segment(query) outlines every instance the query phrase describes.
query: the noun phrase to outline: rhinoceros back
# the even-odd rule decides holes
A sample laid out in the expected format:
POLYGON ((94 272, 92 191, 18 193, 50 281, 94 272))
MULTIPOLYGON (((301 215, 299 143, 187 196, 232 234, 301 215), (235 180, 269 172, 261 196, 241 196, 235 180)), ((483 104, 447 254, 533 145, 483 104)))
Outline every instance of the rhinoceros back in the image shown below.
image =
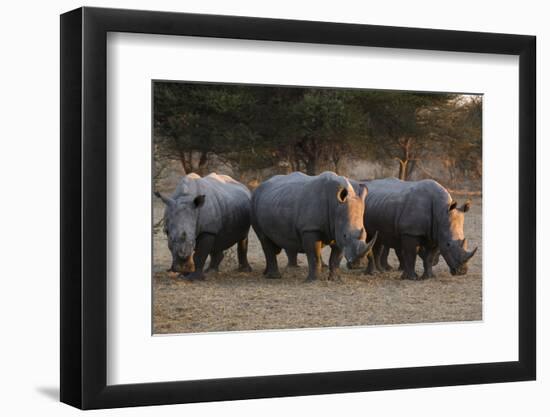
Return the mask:
POLYGON ((303 251, 301 236, 304 231, 317 231, 326 236, 328 240, 333 239, 333 225, 330 218, 330 204, 336 204, 336 198, 333 203, 328 196, 336 196, 337 185, 346 186, 346 179, 331 172, 326 172, 317 176, 310 176, 297 172, 286 175, 277 175, 261 184, 255 191, 252 198, 252 223, 257 232, 265 234, 280 248, 303 251))
POLYGON ((365 220, 366 227, 369 232, 377 230, 385 236, 396 236, 406 234, 414 236, 422 236, 433 239, 434 227, 438 222, 438 217, 446 214, 446 210, 450 201, 450 196, 443 186, 432 180, 410 181, 402 181, 395 178, 375 180, 365 182, 369 191, 366 201, 365 220))
POLYGON ((225 248, 246 237, 250 226, 250 191, 242 184, 229 176, 212 173, 205 177, 201 177, 196 174, 189 174, 180 181, 173 197, 183 194, 189 194, 195 196, 202 195, 206 196, 204 205, 200 209, 198 233, 209 233, 217 235, 218 244, 225 248))

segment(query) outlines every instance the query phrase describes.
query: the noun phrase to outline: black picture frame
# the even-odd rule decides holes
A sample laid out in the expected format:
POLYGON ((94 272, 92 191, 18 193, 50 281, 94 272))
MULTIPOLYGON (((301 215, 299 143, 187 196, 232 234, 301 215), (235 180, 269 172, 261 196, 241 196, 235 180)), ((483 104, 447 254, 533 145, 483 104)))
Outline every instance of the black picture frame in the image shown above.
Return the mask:
POLYGON ((61 307, 61 401, 82 409, 89 409, 291 396, 533 380, 536 376, 536 52, 536 38, 532 36, 334 23, 96 8, 84 7, 61 15, 61 307), (107 310, 106 260, 107 226, 107 182, 106 41, 108 32, 122 32, 278 41, 515 55, 519 56, 519 317, 519 361, 388 369, 264 376, 107 386, 107 310))

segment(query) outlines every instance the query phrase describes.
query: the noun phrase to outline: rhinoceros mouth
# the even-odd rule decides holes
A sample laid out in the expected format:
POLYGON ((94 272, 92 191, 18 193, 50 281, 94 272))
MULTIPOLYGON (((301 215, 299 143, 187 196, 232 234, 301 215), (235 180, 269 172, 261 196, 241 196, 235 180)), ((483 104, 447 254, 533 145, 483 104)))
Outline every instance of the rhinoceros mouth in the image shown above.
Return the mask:
POLYGON ((347 269, 358 269, 361 267, 360 263, 360 259, 357 259, 353 262, 349 262, 349 261, 346 263, 347 269))
POLYGON ((168 272, 182 273, 185 274, 195 271, 193 259, 193 255, 188 255, 190 256, 182 257, 178 256, 173 262, 168 272))
POLYGON ((454 268, 450 268, 450 271, 453 276, 458 276, 467 274, 467 268, 464 266, 459 266, 461 267, 454 268))

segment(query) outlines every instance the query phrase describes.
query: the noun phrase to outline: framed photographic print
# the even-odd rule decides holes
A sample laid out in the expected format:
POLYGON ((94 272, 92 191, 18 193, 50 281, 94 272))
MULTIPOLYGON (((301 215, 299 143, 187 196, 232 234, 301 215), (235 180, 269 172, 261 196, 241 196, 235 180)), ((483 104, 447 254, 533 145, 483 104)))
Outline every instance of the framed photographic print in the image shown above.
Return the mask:
POLYGON ((535 37, 529 36, 241 17, 91 8, 82 8, 61 15, 61 401, 85 409, 533 380, 536 374, 535 37))

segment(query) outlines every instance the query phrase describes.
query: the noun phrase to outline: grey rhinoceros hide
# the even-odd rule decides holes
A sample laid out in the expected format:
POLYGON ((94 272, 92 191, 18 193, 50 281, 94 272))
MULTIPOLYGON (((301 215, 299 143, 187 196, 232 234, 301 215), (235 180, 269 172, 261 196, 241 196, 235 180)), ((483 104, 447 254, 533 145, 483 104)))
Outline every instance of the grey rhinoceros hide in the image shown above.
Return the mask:
POLYGON ((247 238, 250 225, 250 204, 251 194, 245 186, 229 176, 213 173, 203 178, 196 174, 190 174, 183 177, 170 197, 156 193, 166 204, 164 219, 169 248, 172 254, 173 263, 171 269, 178 272, 185 272, 185 265, 189 263, 201 237, 209 237, 204 241, 208 243, 201 251, 206 253, 199 253, 199 258, 203 264, 208 254, 219 254, 223 257, 222 251, 247 238))
POLYGON ((336 268, 342 252, 348 260, 364 256, 374 242, 365 243, 366 234, 363 226, 364 200, 367 193, 366 187, 358 195, 347 179, 329 171, 317 176, 308 176, 298 172, 287 175, 277 175, 261 184, 255 191, 252 198, 252 225, 262 244, 267 261, 266 274, 273 277, 278 276, 275 254, 284 249, 290 252, 306 252, 310 270, 309 279, 316 279, 316 269, 321 262, 319 252, 321 244, 332 245, 334 253, 331 271, 336 268))
MULTIPOLYGON (((436 257, 438 249, 448 265, 452 274, 465 274, 467 270, 467 262, 475 253, 477 248, 472 251, 467 251, 467 245, 464 235, 464 215, 470 208, 469 202, 459 208, 445 188, 435 181, 431 180, 411 181, 402 181, 395 178, 388 178, 362 182, 370 189, 366 200, 365 227, 369 233, 379 231, 378 243, 407 252, 403 245, 411 246, 416 242, 415 255, 417 246, 429 251, 436 257)), ((404 265, 404 276, 409 277, 414 276, 414 266, 409 261, 409 266, 404 265)), ((424 262, 430 273, 433 259, 424 262)))

